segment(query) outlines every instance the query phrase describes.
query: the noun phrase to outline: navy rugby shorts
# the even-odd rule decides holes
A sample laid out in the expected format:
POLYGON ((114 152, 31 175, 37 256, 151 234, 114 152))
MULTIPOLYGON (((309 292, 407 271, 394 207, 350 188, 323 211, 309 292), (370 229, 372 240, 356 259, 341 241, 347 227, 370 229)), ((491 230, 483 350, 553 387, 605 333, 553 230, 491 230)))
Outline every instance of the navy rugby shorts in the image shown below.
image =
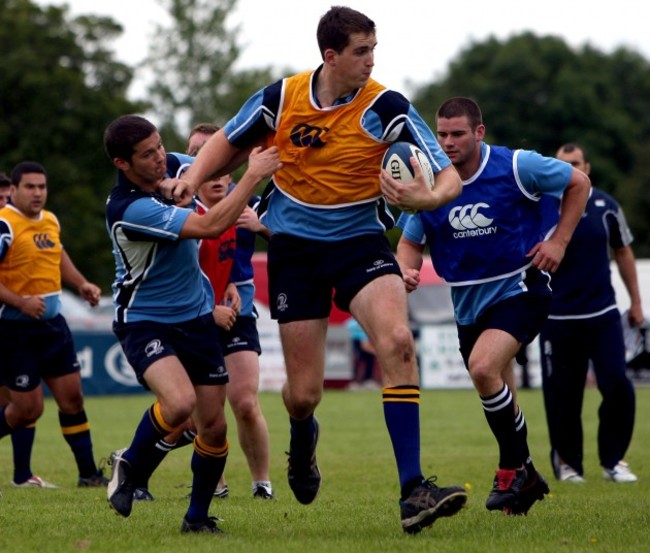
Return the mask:
POLYGON ((73 339, 67 323, 62 315, 46 320, 0 320, 0 382, 12 390, 20 392, 32 391, 39 386, 42 378, 55 378, 80 371, 80 365, 76 355, 73 339))
POLYGON ((144 387, 148 388, 144 379, 145 370, 156 361, 167 356, 176 356, 184 367, 193 385, 220 385, 228 383, 228 376, 219 342, 219 329, 210 313, 195 319, 180 323, 162 323, 150 321, 127 323, 115 323, 113 328, 129 363, 133 368, 138 380, 144 387))
POLYGON ((228 332, 220 328, 221 346, 224 356, 240 351, 253 351, 260 355, 261 349, 257 327, 256 318, 251 316, 238 316, 232 328, 228 332))
POLYGON ((465 325, 457 325, 461 355, 467 368, 469 357, 474 346, 480 335, 487 329, 497 329, 502 330, 513 336, 522 345, 518 358, 523 360, 526 346, 532 342, 539 333, 547 318, 551 303, 551 292, 548 286, 548 277, 535 269, 528 269, 526 283, 528 287, 527 291, 507 298, 492 305, 479 317, 475 324, 465 325))
POLYGON ((272 318, 281 323, 294 321, 328 318, 333 301, 343 311, 349 312, 350 303, 357 293, 367 284, 378 277, 389 274, 402 275, 387 238, 383 234, 367 235, 331 242, 311 240, 279 234, 271 237, 268 250, 269 299, 272 318))

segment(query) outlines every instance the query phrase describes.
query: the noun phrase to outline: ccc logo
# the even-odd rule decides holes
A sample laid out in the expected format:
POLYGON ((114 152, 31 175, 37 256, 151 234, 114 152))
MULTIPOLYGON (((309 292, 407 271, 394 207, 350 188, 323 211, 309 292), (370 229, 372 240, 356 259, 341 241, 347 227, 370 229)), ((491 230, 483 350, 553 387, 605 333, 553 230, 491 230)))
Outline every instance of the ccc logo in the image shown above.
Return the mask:
POLYGON ((55 243, 51 241, 48 237, 47 233, 39 233, 34 235, 33 236, 33 240, 35 244, 38 249, 47 249, 55 247, 55 243))
POLYGON ((302 147, 322 148, 326 143, 321 138, 322 135, 330 130, 327 126, 322 128, 313 126, 303 123, 295 126, 290 133, 290 139, 295 146, 302 147))
POLYGON ((470 204, 463 206, 459 206, 452 209, 449 214, 449 222, 454 229, 463 230, 481 228, 485 228, 492 224, 493 219, 485 216, 478 210, 485 209, 489 209, 489 205, 482 202, 475 204, 470 204))

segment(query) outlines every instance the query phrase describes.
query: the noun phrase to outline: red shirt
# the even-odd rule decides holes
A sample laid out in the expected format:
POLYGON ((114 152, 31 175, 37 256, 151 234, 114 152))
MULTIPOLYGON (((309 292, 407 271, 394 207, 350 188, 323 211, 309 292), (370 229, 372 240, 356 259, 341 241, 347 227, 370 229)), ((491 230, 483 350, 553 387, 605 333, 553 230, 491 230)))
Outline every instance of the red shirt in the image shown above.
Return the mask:
MULTIPOLYGON (((211 282, 215 297, 215 305, 222 302, 225 290, 227 285, 230 281, 231 270, 234 259, 236 244, 236 227, 233 225, 216 238, 203 239, 200 244, 199 251, 199 258, 200 266, 211 282)), ((197 202, 197 212, 201 215, 207 211, 204 205, 197 202)))

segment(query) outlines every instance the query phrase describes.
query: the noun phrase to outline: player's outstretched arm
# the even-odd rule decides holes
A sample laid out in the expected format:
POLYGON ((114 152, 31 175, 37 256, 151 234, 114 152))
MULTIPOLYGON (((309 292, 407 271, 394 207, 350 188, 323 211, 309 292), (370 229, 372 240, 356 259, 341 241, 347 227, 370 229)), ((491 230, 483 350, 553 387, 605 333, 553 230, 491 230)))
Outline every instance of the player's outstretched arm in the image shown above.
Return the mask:
MULTIPOLYGON (((229 226, 233 225, 247 205, 248 201, 256 186, 264 179, 269 177, 282 166, 279 157, 278 148, 274 146, 264 150, 260 147, 254 148, 249 157, 249 162, 247 170, 232 191, 222 200, 209 209, 205 214, 201 215, 191 213, 184 224, 180 234, 181 238, 203 238, 217 236, 225 231, 229 226)), ((202 147, 200 154, 204 151, 202 147)))

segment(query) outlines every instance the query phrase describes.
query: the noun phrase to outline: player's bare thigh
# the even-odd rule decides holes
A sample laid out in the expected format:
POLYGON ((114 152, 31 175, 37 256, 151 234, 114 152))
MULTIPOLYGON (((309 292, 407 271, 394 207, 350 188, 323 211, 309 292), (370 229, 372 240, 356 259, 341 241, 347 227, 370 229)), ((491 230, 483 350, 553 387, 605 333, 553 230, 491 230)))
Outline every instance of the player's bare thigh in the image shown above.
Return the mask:
POLYGON ((353 299, 350 305, 351 314, 357 319, 368 335, 375 348, 382 370, 384 385, 389 386, 405 384, 417 384, 418 380, 414 340, 408 321, 408 303, 403 281, 400 276, 391 274, 381 276, 368 283, 353 299))
POLYGON ((149 366, 144 373, 144 378, 148 385, 155 394, 160 403, 162 415, 166 423, 173 427, 180 425, 190 416, 196 405, 196 396, 193 384, 178 357, 170 355, 159 359, 149 366))
POLYGON ((487 396, 498 392, 502 389, 504 381, 509 378, 513 360, 521 345, 511 334, 499 329, 487 329, 480 335, 473 348, 469 358, 469 371, 475 385, 480 394, 487 396))

